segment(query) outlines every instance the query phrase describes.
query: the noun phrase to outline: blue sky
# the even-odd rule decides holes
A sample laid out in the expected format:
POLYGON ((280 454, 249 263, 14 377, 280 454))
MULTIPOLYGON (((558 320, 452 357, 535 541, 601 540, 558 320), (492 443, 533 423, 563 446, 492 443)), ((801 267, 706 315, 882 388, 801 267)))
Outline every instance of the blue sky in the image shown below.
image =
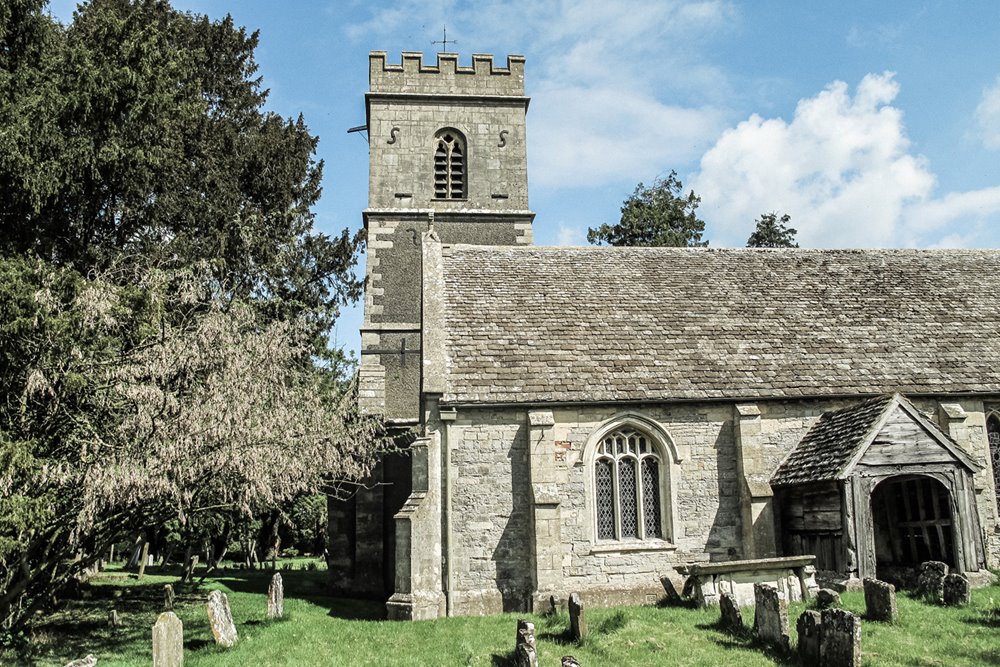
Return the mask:
MULTIPOLYGON (((474 53, 526 55, 530 198, 537 244, 584 244, 587 227, 617 220, 620 204, 640 180, 648 183, 673 169, 702 199, 701 213, 712 246, 743 246, 759 213, 789 213, 803 247, 999 247, 1000 239, 1000 2, 888 1, 883 2, 616 0, 480 0, 473 2, 438 0, 353 1, 173 0, 176 7, 219 18, 230 12, 237 23, 262 32, 257 57, 270 96, 268 107, 284 115, 303 114, 312 132, 320 137, 319 155, 325 162, 324 195, 316 209, 318 227, 330 231, 359 227, 367 196, 367 145, 358 134, 346 135, 347 127, 363 124, 369 50, 385 50, 396 63, 401 51, 422 51, 431 62, 444 23, 465 65, 474 53)), ((345 312, 333 335, 336 343, 357 350, 361 315, 355 307, 345 312)), ((75 1, 57 0, 49 8, 60 20, 70 20, 75 1)))

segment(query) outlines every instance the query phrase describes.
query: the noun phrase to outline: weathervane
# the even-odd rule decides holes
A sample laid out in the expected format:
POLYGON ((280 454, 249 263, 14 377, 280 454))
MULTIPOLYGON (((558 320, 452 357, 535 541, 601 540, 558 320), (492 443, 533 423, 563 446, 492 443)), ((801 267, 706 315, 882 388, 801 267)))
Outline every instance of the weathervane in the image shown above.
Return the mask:
POLYGON ((432 41, 432 44, 442 44, 443 48, 443 51, 447 52, 447 45, 450 43, 456 46, 457 41, 447 39, 447 29, 445 24, 443 30, 443 39, 438 41, 432 41))

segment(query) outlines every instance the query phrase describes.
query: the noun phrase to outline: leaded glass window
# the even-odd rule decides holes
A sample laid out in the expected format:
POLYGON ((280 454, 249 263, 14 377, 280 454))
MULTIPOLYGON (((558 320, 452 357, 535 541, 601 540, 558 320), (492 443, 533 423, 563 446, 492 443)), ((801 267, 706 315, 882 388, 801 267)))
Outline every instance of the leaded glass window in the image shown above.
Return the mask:
POLYGON ((461 199, 466 197, 466 151, 464 139, 456 130, 441 130, 437 136, 434 158, 434 198, 439 199, 461 199))
POLYGON ((1000 418, 995 414, 991 414, 987 420, 987 430, 989 446, 993 472, 995 491, 995 497, 998 509, 1000 512, 1000 418))
POLYGON ((647 436, 635 430, 625 429, 615 431, 604 437, 598 445, 594 464, 597 529, 597 538, 603 540, 626 540, 660 538, 665 535, 662 524, 663 480, 660 457, 647 436))

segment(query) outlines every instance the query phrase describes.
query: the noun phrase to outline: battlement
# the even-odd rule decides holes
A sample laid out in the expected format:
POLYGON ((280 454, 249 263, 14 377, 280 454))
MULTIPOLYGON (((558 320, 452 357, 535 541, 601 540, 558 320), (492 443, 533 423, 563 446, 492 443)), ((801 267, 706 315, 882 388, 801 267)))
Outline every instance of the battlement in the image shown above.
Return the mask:
POLYGON ((460 66, 458 53, 438 53, 436 65, 424 64, 422 52, 402 52, 402 64, 388 64, 385 51, 371 51, 370 56, 370 92, 376 93, 447 94, 455 95, 524 96, 524 57, 519 55, 508 55, 506 68, 495 67, 492 54, 472 54, 472 66, 460 66))

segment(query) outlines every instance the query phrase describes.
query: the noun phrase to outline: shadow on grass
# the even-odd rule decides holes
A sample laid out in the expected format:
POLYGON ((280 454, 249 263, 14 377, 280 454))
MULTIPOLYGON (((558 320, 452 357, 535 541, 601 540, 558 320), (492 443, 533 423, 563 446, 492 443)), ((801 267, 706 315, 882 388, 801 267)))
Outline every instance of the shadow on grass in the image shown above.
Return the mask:
POLYGON ((777 664, 790 665, 799 664, 793 652, 785 650, 772 644, 760 641, 755 636, 751 627, 745 625, 740 629, 731 629, 723 625, 721 619, 711 623, 700 623, 695 625, 696 629, 716 633, 708 638, 720 648, 731 650, 737 649, 754 651, 762 654, 777 664))
POLYGON ((972 625, 978 625, 990 628, 1000 629, 1000 607, 997 608, 982 610, 978 616, 965 618, 962 622, 972 625))
POLYGON ((516 667, 516 651, 511 651, 504 654, 491 654, 491 667, 516 667))

